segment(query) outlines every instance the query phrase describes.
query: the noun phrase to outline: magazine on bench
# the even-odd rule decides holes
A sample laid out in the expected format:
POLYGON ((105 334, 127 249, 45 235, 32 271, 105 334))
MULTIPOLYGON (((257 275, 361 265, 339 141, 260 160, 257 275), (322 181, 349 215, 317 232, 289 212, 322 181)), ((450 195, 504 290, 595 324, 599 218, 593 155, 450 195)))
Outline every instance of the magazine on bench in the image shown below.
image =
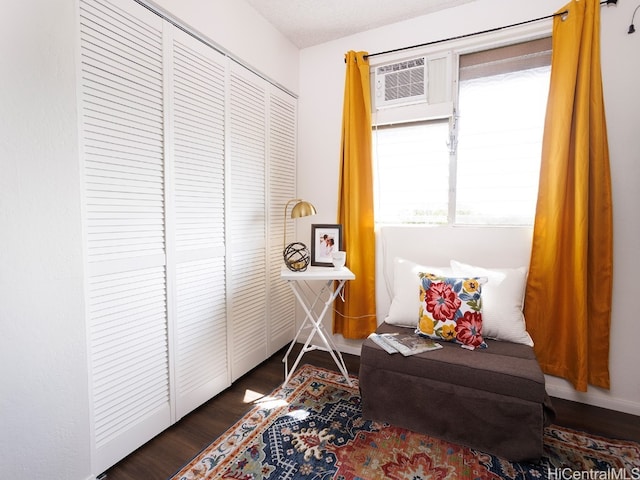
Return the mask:
POLYGON ((414 334, 397 334, 385 333, 381 334, 373 333, 369 337, 389 354, 398 353, 407 356, 442 348, 442 345, 430 339, 414 334))

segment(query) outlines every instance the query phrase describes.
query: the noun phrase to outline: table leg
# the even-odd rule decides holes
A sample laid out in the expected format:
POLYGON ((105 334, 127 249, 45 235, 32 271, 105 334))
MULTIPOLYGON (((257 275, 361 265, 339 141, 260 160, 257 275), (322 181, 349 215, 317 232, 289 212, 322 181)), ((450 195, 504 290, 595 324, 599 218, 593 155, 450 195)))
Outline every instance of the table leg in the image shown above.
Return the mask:
POLYGON ((341 280, 335 289, 331 293, 322 310, 318 316, 314 315, 314 308, 320 298, 334 281, 328 281, 322 289, 316 296, 312 303, 306 299, 295 282, 291 281, 288 282, 293 292, 306 314, 305 318, 294 339, 291 343, 283 360, 285 364, 285 378, 284 385, 286 385, 292 376, 302 357, 306 352, 317 349, 325 350, 329 352, 336 365, 345 378, 349 386, 354 386, 350 378, 342 355, 331 338, 327 333, 322 322, 329 308, 334 302, 347 281, 341 280), (288 357, 303 328, 305 328, 308 320, 311 324, 311 330, 290 371, 288 368, 288 357), (326 348, 315 346, 310 346, 311 341, 317 332, 326 348))
MULTIPOLYGON (((300 305, 302 306, 305 312, 305 317, 289 347, 282 360, 285 365, 285 377, 287 381, 290 376, 288 366, 288 358, 294 346, 303 330, 305 329, 308 321, 314 323, 313 312, 317 303, 323 294, 328 288, 329 282, 327 282, 317 294, 312 303, 311 303, 301 290, 296 282, 288 281, 288 283, 300 305)), ((293 371, 297 367, 297 361, 292 370, 293 371)))

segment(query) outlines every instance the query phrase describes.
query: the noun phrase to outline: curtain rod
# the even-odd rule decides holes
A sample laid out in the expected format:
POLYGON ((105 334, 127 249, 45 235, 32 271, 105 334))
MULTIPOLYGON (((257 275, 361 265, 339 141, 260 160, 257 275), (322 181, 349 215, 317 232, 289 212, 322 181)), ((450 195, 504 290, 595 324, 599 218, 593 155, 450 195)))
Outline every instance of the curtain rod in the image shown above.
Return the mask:
MULTIPOLYGON (((366 59, 376 56, 412 49, 460 39, 497 31, 535 22, 559 16, 567 15, 568 11, 566 9, 565 11, 541 17, 520 22, 508 25, 462 35, 447 38, 410 46, 369 54, 365 56, 366 59)), ((617 5, 617 0, 605 0, 600 2, 600 5, 611 5, 609 4, 617 5)))

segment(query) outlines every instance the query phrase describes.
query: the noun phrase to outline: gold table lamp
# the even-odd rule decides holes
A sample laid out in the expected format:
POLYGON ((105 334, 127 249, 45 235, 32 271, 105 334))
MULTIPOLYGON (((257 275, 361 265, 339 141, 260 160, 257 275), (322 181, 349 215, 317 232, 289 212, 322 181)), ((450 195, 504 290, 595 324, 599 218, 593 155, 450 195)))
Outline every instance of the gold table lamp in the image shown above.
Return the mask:
POLYGON ((293 219, 317 214, 315 207, 309 202, 299 199, 292 199, 287 202, 284 209, 284 217, 283 254, 284 260, 287 267, 293 271, 305 271, 310 261, 309 251, 306 245, 301 242, 294 242, 288 245, 286 243, 287 230, 286 225, 288 208, 292 203, 297 202, 291 210, 290 217, 293 219))

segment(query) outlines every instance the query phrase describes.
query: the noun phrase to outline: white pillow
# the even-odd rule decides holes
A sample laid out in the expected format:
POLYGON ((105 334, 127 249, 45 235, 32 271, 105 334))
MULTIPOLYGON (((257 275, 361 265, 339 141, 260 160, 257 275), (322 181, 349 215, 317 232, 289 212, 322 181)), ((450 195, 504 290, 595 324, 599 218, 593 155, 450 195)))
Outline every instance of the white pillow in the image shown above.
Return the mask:
POLYGON ((451 267, 433 267, 423 266, 411 261, 397 257, 394 260, 393 293, 393 298, 385 322, 394 325, 415 328, 418 322, 420 303, 419 294, 420 280, 418 276, 418 272, 428 272, 444 276, 450 276, 452 272, 451 267))
POLYGON ((527 331, 523 311, 524 298, 526 283, 527 267, 511 268, 484 268, 474 266, 451 260, 451 267, 455 276, 480 276, 488 278, 488 282, 482 286, 483 315, 482 330, 484 337, 513 342, 533 346, 533 341, 527 331))

